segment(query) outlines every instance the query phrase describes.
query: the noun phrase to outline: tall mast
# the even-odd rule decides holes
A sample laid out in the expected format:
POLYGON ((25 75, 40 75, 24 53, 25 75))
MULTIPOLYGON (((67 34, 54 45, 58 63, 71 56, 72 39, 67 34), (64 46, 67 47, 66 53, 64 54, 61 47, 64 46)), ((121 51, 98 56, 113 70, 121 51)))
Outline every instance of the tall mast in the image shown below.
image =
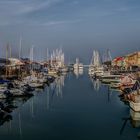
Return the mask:
POLYGON ((11 46, 9 46, 9 56, 11 59, 11 46))
POLYGON ((112 61, 112 57, 109 49, 108 48, 107 53, 109 61, 112 61))
POLYGON ((94 52, 93 50, 92 58, 90 64, 90 65, 94 65, 94 52))
POLYGON ((22 42, 22 38, 20 36, 19 48, 19 60, 21 57, 21 52, 22 42))
POLYGON ((8 67, 7 69, 8 61, 8 56, 9 46, 9 42, 6 47, 6 78, 8 74, 8 67))
POLYGON ((33 61, 34 57, 33 52, 34 54, 34 47, 33 44, 30 50, 30 61, 33 61))
POLYGON ((30 49, 30 60, 31 66, 31 70, 33 70, 32 64, 34 57, 33 59, 34 55, 33 57, 34 50, 34 46, 32 44, 32 47, 30 49))
POLYGON ((47 62, 49 58, 49 51, 47 47, 47 62))

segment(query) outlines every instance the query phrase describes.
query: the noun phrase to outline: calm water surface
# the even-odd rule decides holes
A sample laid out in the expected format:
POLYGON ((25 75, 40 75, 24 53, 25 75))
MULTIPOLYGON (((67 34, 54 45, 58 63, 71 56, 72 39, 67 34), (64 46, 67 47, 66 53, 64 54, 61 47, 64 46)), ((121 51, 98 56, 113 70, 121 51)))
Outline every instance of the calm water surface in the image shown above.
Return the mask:
POLYGON ((26 99, 17 99, 9 103, 18 106, 11 114, 12 120, 8 122, 1 119, 0 134, 0 140, 27 140, 43 138, 50 140, 54 140, 58 139, 63 140, 106 140, 137 140, 140 133, 139 126, 139 121, 133 121, 130 115, 130 111, 129 107, 119 100, 118 95, 120 94, 116 91, 112 91, 108 89, 108 86, 99 84, 99 81, 94 81, 92 82, 86 73, 78 77, 73 74, 69 74, 65 77, 63 76, 54 83, 51 86, 37 92, 34 97, 31 98, 26 101, 26 99))

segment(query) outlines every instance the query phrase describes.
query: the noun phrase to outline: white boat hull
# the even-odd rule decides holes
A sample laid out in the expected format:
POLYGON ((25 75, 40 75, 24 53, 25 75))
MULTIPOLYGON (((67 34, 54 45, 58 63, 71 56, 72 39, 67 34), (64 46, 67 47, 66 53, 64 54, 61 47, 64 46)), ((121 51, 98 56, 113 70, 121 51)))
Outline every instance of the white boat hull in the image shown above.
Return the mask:
POLYGON ((138 112, 140 112, 140 103, 136 103, 132 101, 129 102, 131 108, 135 111, 138 112))

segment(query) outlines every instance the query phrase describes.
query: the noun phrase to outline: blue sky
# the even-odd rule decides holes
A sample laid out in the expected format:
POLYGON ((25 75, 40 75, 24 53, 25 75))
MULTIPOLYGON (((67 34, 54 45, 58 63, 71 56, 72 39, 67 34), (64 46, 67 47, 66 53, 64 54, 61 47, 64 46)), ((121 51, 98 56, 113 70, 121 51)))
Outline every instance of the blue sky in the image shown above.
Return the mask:
POLYGON ((13 57, 17 55, 19 43, 20 35, 22 38, 22 55, 28 56, 30 47, 34 44, 35 50, 35 55, 37 59, 42 59, 46 57, 47 48, 51 49, 62 47, 66 53, 67 59, 75 59, 76 56, 80 57, 84 62, 88 62, 91 56, 93 49, 97 49, 101 51, 101 55, 106 49, 110 49, 113 57, 127 53, 139 50, 140 48, 140 0, 0 0, 0 47, 2 51, 0 53, 1 57, 5 57, 5 47, 8 42, 12 48, 12 53, 13 57))

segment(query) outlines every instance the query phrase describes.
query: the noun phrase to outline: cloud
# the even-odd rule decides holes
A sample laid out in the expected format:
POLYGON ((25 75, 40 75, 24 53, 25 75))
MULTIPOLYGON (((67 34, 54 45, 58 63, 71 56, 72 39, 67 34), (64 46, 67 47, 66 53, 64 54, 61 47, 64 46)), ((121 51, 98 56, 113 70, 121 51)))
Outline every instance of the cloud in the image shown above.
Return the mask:
POLYGON ((27 14, 37 11, 44 9, 51 8, 49 7, 53 6, 58 3, 62 1, 63 0, 46 0, 48 1, 43 2, 45 1, 42 2, 38 2, 38 0, 35 4, 33 1, 29 3, 22 5, 21 4, 22 8, 19 12, 19 14, 27 14))
POLYGON ((37 0, 0 0, 0 25, 10 25, 22 23, 23 20, 24 22, 26 18, 26 21, 31 20, 26 17, 30 14, 34 14, 34 12, 36 12, 40 11, 44 9, 46 10, 59 3, 64 0, 39 0, 41 1, 37 0))
POLYGON ((0 0, 0 26, 17 25, 21 24, 28 25, 36 25, 49 26, 61 24, 65 24, 77 22, 79 21, 74 19, 91 20, 94 18, 100 18, 111 17, 119 15, 123 13, 129 14, 132 10, 132 14, 134 9, 139 7, 135 5, 126 4, 126 0, 120 3, 121 0, 117 0, 119 1, 117 2, 113 0, 102 0, 102 2, 99 2, 95 0, 86 0, 88 1, 82 0, 70 0, 72 1, 64 0, 0 0))
POLYGON ((64 24, 69 24, 76 23, 82 21, 81 19, 77 19, 75 20, 68 20, 54 21, 49 21, 45 23, 40 24, 40 26, 50 26, 64 24))

